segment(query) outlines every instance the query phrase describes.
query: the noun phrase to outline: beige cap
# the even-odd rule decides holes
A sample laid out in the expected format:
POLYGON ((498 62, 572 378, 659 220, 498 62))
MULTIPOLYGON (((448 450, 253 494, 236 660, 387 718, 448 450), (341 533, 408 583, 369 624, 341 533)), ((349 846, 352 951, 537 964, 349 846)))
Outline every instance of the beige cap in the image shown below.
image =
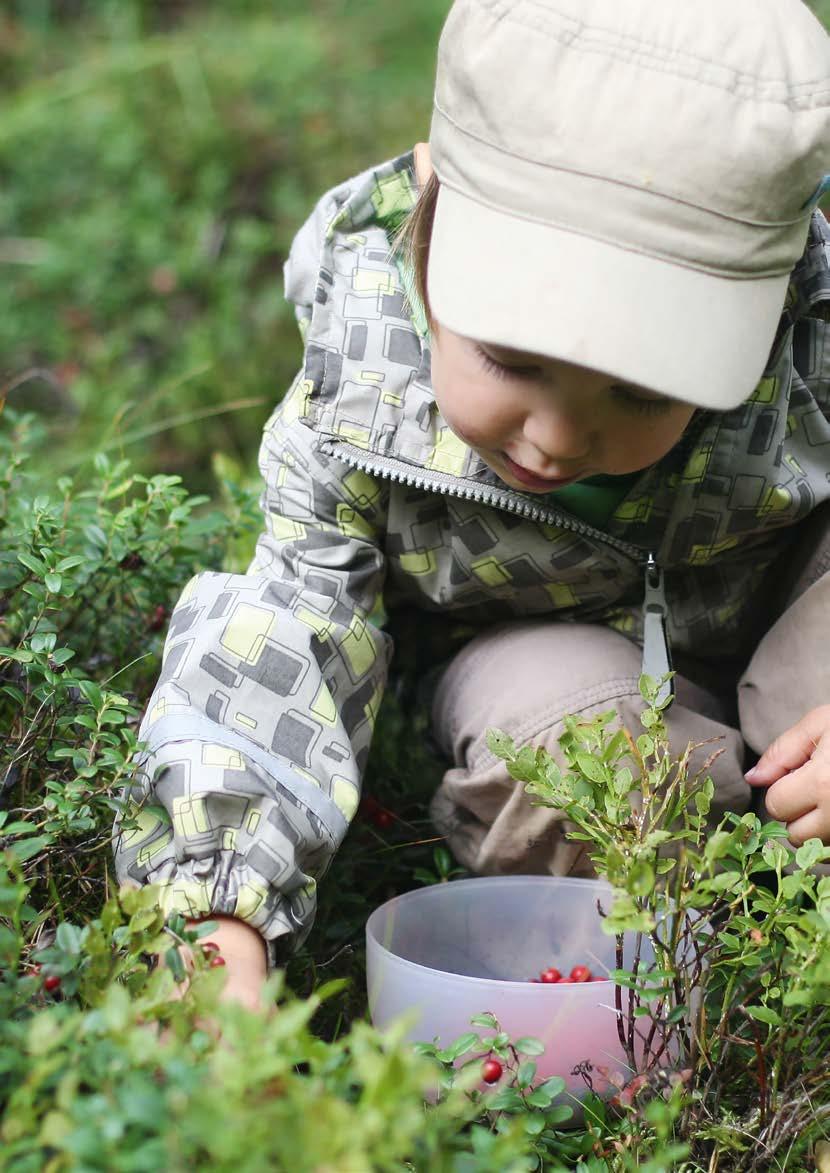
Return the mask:
POLYGON ((750 396, 762 375, 783 306, 790 271, 804 249, 811 211, 830 161, 830 36, 799 0, 455 0, 441 36, 430 146, 440 185, 427 274, 430 307, 438 322, 463 335, 579 364, 702 407, 729 410, 750 396))

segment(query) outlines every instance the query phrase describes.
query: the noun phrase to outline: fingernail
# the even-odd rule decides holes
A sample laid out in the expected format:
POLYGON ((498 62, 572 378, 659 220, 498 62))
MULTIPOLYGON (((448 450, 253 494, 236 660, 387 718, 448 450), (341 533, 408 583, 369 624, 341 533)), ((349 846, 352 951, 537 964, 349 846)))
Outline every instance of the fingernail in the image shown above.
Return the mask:
POLYGON ((744 775, 745 781, 751 782, 756 779, 759 775, 758 767, 756 766, 748 770, 744 775))

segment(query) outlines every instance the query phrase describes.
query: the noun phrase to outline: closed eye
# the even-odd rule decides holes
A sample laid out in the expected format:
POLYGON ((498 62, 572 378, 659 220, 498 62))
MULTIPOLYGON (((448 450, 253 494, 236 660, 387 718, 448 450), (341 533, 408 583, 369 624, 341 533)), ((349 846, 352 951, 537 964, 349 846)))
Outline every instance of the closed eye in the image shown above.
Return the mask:
POLYGON ((528 379, 539 378, 542 374, 542 368, 537 365, 513 365, 500 362, 487 353, 481 346, 475 343, 475 351, 484 368, 497 377, 502 378, 512 377, 522 379, 528 379))
POLYGON ((650 396, 639 392, 635 389, 624 385, 613 385, 610 390, 614 399, 622 405, 625 409, 645 415, 653 415, 665 413, 676 406, 675 401, 661 396, 650 396))

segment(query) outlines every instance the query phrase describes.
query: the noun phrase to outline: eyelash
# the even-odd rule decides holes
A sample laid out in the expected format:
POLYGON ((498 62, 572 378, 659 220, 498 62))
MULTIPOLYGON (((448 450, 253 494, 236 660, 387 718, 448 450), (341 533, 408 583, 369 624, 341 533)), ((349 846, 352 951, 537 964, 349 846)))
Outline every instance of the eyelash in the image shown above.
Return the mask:
POLYGON ((521 379, 531 379, 540 375, 540 368, 535 366, 519 367, 513 367, 498 362, 476 344, 475 350, 483 366, 491 373, 500 378, 513 377, 521 379))
MULTIPOLYGON (((611 388, 614 398, 622 403, 626 409, 644 415, 656 415, 666 413, 672 406, 672 401, 668 399, 648 399, 639 397, 625 387, 615 386, 611 388)), ((475 349, 480 361, 487 371, 499 378, 511 377, 529 380, 539 376, 541 368, 532 366, 524 367, 512 367, 498 362, 477 345, 475 349)))

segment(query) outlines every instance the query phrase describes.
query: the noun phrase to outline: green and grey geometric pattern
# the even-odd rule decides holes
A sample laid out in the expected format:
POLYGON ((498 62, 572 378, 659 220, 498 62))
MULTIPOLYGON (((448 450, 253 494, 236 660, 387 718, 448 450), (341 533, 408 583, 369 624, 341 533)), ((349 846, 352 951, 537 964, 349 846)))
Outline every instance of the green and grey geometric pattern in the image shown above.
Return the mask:
MULTIPOLYGON (((162 884, 166 904, 198 916, 213 911, 240 916, 263 932, 274 962, 280 949, 301 941, 313 922, 316 889, 358 805, 360 781, 391 657, 391 636, 373 621, 381 603, 394 628, 396 615, 417 611, 467 632, 514 616, 541 615, 606 623, 637 641, 641 635, 642 573, 635 560, 594 533, 574 532, 563 518, 522 516, 537 500, 509 490, 446 426, 431 395, 429 337, 405 295, 406 275, 390 252, 390 239, 416 195, 411 152, 328 192, 297 237, 286 270, 286 288, 306 343, 304 368, 266 426, 260 456, 264 526, 254 561, 245 575, 201 573, 187 585, 172 617, 161 675, 140 731, 148 747, 131 795, 139 807, 150 797, 169 811, 171 826, 142 809, 133 832, 114 827, 118 878, 162 884)), ((635 482, 606 527, 607 535, 656 555, 665 572, 673 647, 707 659, 744 654, 746 619, 769 565, 794 537, 794 526, 830 495, 830 230, 820 213, 814 214, 804 255, 794 271, 780 333, 763 379, 751 399, 730 413, 697 412, 679 444, 635 482)))

